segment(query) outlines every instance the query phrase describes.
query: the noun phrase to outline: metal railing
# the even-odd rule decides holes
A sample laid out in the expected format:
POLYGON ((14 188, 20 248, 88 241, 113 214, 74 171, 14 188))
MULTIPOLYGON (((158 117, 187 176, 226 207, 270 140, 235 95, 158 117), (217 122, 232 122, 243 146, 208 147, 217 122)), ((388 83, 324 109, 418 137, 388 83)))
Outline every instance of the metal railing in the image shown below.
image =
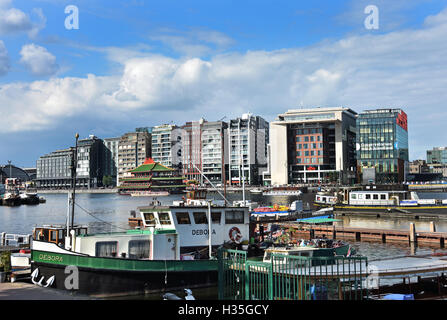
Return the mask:
POLYGON ((277 254, 272 254, 272 259, 268 262, 248 260, 245 251, 229 250, 221 249, 219 255, 219 299, 224 300, 360 300, 368 297, 368 292, 366 284, 368 262, 366 257, 308 257, 277 254))
POLYGON ((32 235, 30 234, 25 235, 19 234, 11 234, 3 232, 1 233, 0 234, 0 246, 17 246, 17 247, 30 244, 32 235))

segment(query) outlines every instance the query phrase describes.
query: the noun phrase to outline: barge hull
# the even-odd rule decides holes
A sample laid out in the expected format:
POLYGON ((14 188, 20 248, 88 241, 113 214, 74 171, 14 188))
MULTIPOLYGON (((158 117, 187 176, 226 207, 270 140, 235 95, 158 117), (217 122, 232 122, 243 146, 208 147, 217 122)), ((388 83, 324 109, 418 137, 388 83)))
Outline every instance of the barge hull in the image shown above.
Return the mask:
MULTIPOLYGON (((80 294, 85 294, 99 297, 133 295, 137 295, 154 292, 162 292, 166 290, 179 290, 187 288, 207 287, 208 286, 217 285, 218 277, 217 270, 197 271, 141 271, 111 270, 79 267, 78 272, 79 278, 78 289, 74 288, 69 291, 75 291, 80 294)), ((51 287, 64 290, 68 290, 66 286, 66 282, 70 285, 75 284, 69 277, 72 273, 65 270, 65 266, 46 263, 32 263, 32 271, 37 268, 39 269, 39 279, 43 276, 45 281, 52 276, 55 275, 55 281, 51 287)))

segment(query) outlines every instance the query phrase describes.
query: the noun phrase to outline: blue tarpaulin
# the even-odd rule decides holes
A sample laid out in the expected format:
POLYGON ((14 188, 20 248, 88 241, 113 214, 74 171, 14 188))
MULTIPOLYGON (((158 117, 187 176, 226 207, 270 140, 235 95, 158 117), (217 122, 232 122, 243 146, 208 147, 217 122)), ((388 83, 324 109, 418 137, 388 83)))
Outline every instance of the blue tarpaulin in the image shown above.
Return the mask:
POLYGON ((414 300, 414 295, 412 294, 389 294, 385 296, 384 299, 389 300, 414 300))

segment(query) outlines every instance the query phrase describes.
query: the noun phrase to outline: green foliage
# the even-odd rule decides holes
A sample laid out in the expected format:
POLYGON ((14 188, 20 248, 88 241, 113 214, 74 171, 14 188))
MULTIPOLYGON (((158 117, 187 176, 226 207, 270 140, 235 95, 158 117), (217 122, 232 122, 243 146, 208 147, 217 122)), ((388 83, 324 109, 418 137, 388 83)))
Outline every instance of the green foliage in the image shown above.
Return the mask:
POLYGON ((113 185, 113 178, 110 176, 103 176, 102 182, 103 186, 109 186, 113 185))
POLYGON ((0 254, 0 271, 9 272, 11 268, 10 251, 5 251, 1 253, 0 254))

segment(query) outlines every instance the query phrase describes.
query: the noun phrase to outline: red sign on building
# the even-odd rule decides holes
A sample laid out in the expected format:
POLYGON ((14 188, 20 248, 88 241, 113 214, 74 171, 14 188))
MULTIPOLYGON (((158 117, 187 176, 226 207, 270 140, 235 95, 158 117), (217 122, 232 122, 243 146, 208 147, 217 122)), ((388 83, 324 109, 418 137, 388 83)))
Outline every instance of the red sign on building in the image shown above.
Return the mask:
POLYGON ((405 112, 404 111, 400 111, 396 119, 396 123, 406 131, 408 131, 407 128, 407 116, 405 112))

